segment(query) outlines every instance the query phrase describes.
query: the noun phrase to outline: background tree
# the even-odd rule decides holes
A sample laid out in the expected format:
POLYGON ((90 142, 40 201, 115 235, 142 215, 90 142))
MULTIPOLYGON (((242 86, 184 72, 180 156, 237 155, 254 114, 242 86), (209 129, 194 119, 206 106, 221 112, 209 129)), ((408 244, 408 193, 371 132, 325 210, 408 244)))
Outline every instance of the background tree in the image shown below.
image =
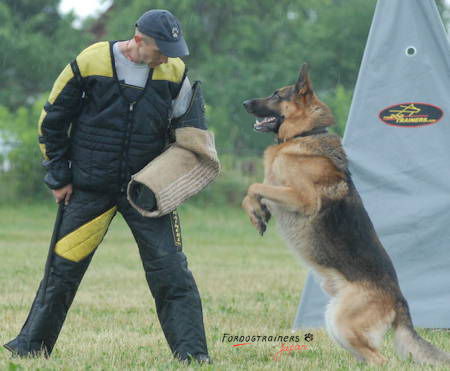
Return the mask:
POLYGON ((40 99, 36 100, 32 106, 23 106, 12 112, 3 106, 0 106, 0 139, 2 143, 7 149, 7 159, 0 151, 0 202, 7 200, 12 201, 17 199, 24 201, 46 197, 48 192, 42 181, 44 173, 41 163, 41 154, 36 137, 36 119, 39 115, 47 98, 43 96, 40 99), (7 165, 7 169, 2 169, 2 164, 7 165))
POLYGON ((23 105, 31 105, 38 96, 49 89, 63 67, 87 44, 92 37, 88 34, 72 27, 73 15, 63 16, 58 13, 59 0, 1 0, 0 5, 0 75, 0 100, 1 104, 11 109, 15 109, 23 105))
POLYGON ((37 121, 52 84, 60 72, 68 62, 93 39, 92 35, 72 27, 73 15, 62 16, 58 12, 59 0, 1 0, 0 6, 0 96, 0 201, 19 199, 39 198, 49 194, 42 182, 43 172, 37 138, 37 121))

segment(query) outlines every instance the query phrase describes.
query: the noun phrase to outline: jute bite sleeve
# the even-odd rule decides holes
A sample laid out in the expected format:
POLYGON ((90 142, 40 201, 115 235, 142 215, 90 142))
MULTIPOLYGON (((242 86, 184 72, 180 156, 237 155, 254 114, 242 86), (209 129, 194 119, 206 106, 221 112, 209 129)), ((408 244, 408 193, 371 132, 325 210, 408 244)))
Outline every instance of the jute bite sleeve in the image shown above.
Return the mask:
POLYGON ((189 198, 199 192, 214 180, 219 173, 220 167, 212 132, 194 127, 183 127, 175 129, 175 140, 166 151, 152 161, 140 171, 134 175, 128 185, 127 194, 129 202, 138 212, 147 217, 159 217, 172 211, 189 198), (136 187, 146 187, 155 194, 156 205, 150 210, 143 205, 136 202, 136 195, 140 193, 135 191, 136 187))

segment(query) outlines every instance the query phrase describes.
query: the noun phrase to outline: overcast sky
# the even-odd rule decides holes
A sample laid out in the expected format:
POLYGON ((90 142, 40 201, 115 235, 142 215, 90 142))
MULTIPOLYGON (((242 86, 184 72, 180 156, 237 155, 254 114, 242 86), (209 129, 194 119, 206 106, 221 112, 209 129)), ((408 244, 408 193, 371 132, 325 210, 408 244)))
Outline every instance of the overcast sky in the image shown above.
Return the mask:
POLYGON ((89 15, 94 15, 99 13, 105 10, 109 7, 112 2, 111 0, 62 0, 60 6, 61 12, 66 13, 73 9, 76 15, 83 18, 89 15))

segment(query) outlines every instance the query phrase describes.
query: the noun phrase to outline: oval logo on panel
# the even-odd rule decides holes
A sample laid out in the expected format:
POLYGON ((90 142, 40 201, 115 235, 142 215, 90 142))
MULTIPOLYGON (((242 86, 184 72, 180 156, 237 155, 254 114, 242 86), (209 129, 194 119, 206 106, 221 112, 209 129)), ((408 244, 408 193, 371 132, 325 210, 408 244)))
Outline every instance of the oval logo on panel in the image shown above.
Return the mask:
POLYGON ((384 108, 379 114, 379 118, 386 124, 399 127, 417 127, 434 124, 438 122, 443 117, 443 113, 442 109, 436 106, 424 103, 403 103, 384 108))

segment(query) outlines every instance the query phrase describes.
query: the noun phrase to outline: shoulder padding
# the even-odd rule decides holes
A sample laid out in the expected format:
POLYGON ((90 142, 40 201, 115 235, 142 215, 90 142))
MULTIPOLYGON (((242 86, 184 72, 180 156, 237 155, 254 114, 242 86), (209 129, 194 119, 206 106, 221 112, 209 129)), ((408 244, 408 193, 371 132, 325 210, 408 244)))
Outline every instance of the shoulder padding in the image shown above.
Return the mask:
POLYGON ((77 56, 76 60, 81 73, 81 77, 86 77, 94 75, 98 76, 113 77, 112 61, 111 58, 109 42, 108 41, 95 43, 84 50, 77 56))
POLYGON ((185 65, 183 61, 179 58, 168 58, 168 62, 161 64, 154 69, 152 80, 164 80, 176 83, 181 83, 185 72, 185 65))

